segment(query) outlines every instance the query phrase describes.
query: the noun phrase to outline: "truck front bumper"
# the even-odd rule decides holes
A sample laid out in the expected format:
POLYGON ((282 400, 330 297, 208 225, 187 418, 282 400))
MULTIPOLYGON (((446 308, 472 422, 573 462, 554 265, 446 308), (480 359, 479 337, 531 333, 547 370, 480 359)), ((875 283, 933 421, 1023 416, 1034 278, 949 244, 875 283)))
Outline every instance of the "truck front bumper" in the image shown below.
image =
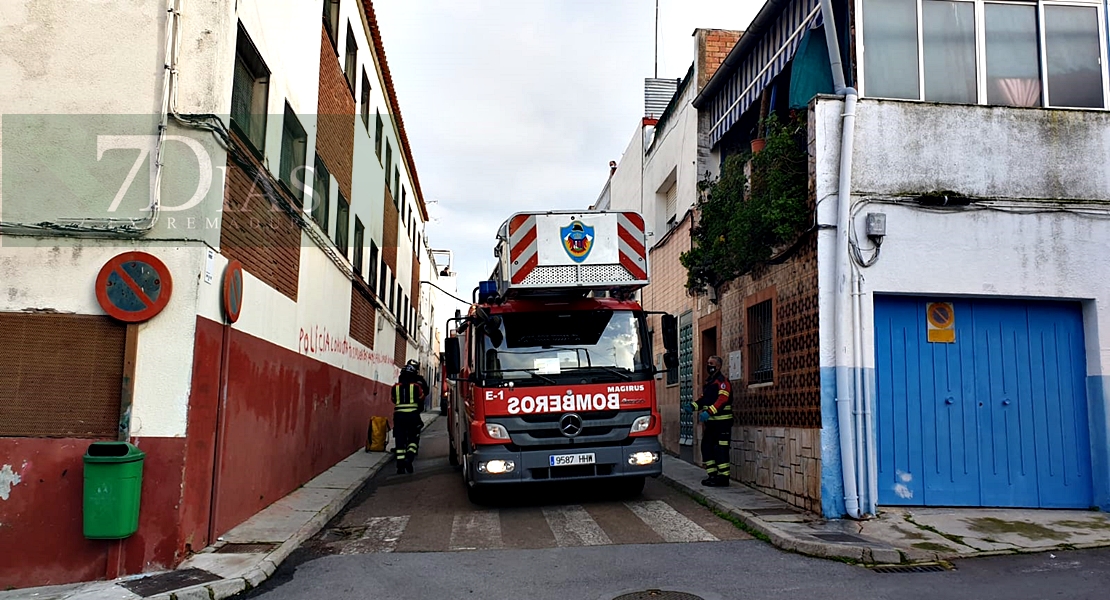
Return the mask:
POLYGON ((644 438, 637 438, 629 445, 593 447, 584 446, 555 450, 529 450, 511 451, 502 446, 477 447, 473 453, 469 465, 471 481, 480 484, 488 484, 597 479, 656 476, 662 473, 662 450, 658 438, 644 438), (563 466, 551 466, 551 457, 573 454, 594 454, 593 464, 563 466), (513 463, 512 471, 496 474, 485 472, 481 467, 491 461, 509 461, 513 463), (656 461, 643 465, 629 463, 632 456, 648 452, 656 457, 656 461))

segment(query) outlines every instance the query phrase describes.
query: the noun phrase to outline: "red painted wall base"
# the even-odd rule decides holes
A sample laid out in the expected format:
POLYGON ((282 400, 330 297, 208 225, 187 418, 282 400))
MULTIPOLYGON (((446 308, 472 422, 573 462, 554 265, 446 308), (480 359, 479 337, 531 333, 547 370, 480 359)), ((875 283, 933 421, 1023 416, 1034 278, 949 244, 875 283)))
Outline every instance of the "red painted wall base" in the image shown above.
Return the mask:
POLYGON ((0 438, 0 473, 8 466, 19 479, 0 505, 0 589, 62 584, 170 568, 209 543, 209 531, 221 534, 364 446, 369 416, 389 413, 388 387, 237 331, 226 332, 223 325, 198 316, 186 438, 139 437, 132 440, 146 453, 138 533, 121 542, 84 539, 82 529, 83 455, 91 439, 0 438), (227 389, 221 412, 220 390, 227 389), (221 372, 226 374, 226 388, 221 385, 221 372))

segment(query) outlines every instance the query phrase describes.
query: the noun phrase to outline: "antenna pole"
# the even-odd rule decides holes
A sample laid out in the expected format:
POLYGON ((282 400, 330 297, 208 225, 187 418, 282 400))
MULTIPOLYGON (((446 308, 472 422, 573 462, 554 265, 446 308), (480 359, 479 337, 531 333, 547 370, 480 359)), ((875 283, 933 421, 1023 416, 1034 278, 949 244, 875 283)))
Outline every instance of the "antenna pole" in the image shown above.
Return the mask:
POLYGON ((656 0, 655 5, 655 34, 654 45, 655 49, 654 66, 654 77, 658 79, 658 37, 659 15, 659 0, 656 0))

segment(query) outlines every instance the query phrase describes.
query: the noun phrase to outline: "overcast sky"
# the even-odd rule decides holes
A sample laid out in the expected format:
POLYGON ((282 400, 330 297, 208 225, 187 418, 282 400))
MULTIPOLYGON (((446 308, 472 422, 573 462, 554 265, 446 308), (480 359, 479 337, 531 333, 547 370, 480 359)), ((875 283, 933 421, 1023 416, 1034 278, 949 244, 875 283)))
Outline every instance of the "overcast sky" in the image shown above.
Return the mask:
MULTIPOLYGON (((428 227, 432 247, 453 250, 460 294, 467 299, 479 280, 487 278, 495 265, 492 251, 498 226, 516 211, 586 208, 596 200, 607 178, 609 160, 620 160, 643 115, 643 79, 653 76, 655 0, 375 0, 374 5, 423 193, 432 219, 428 227)), ((694 58, 694 28, 745 29, 764 0, 659 0, 659 77, 682 78, 694 58)))

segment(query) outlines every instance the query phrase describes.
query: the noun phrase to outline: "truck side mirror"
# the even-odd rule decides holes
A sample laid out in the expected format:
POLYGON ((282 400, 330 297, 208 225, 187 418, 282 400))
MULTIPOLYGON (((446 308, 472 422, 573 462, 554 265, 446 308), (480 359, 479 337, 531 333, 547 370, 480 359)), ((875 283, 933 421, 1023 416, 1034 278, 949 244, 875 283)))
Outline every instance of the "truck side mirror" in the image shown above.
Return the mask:
MULTIPOLYGON (((668 354, 675 354, 675 360, 677 361, 678 342, 677 325, 677 319, 674 315, 666 314, 661 317, 663 346, 668 354)), ((664 359, 666 363, 666 355, 664 359)))
POLYGON ((669 352, 664 353, 663 358, 664 365, 668 370, 678 367, 679 360, 676 352, 672 351, 667 351, 669 352))
POLYGON ((461 346, 459 337, 450 337, 445 340, 445 369, 449 379, 455 380, 461 368, 461 346))

